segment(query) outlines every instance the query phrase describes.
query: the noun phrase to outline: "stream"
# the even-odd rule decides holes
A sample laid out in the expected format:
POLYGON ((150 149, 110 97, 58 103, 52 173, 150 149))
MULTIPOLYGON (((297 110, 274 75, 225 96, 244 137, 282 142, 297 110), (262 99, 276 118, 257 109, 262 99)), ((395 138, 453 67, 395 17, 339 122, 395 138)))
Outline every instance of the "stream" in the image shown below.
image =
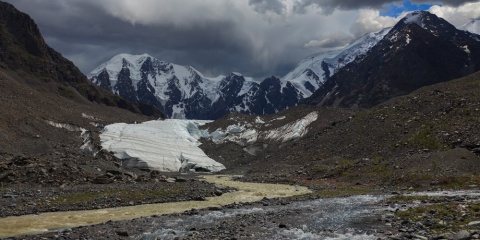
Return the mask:
POLYGON ((163 239, 168 240, 190 238, 197 239, 221 238, 231 235, 239 239, 343 239, 377 239, 376 233, 384 233, 385 226, 378 219, 384 211, 381 203, 385 196, 370 196, 366 195, 341 198, 332 198, 295 202, 283 205, 244 207, 236 209, 229 209, 225 208, 219 211, 208 211, 198 214, 181 218, 166 216, 151 223, 154 231, 133 237, 138 240, 148 240, 163 239), (196 236, 192 233, 191 229, 199 230, 206 234, 196 236), (208 229, 213 229, 209 233, 208 229))
MULTIPOLYGON (((392 235, 396 231, 383 220, 392 216, 395 211, 402 210, 421 204, 420 202, 404 205, 386 205, 385 201, 390 195, 357 195, 348 197, 328 198, 299 201, 291 201, 288 197, 307 194, 311 192, 308 188, 290 185, 250 183, 233 181, 231 176, 212 175, 204 177, 206 181, 219 185, 237 188, 238 191, 227 193, 217 197, 211 197, 206 200, 143 205, 95 210, 46 213, 0 219, 0 238, 37 234, 53 231, 68 231, 72 228, 116 221, 138 219, 120 224, 120 230, 143 229, 132 235, 128 235, 130 239, 142 240, 169 239, 223 239, 227 238, 244 239, 337 239, 341 240, 354 239, 375 239, 392 235)), ((480 198, 480 190, 465 191, 416 192, 404 195, 451 196, 470 196, 476 199, 480 198)))
POLYGON ((50 231, 65 229, 102 223, 109 221, 115 221, 128 220, 155 215, 160 215, 184 212, 193 208, 198 209, 213 207, 219 207, 238 202, 255 202, 265 198, 280 198, 306 194, 312 192, 305 187, 275 184, 245 183, 245 182, 232 181, 232 176, 211 175, 213 176, 204 176, 205 180, 214 184, 237 188, 238 191, 227 193, 217 197, 210 197, 203 201, 192 201, 142 205, 94 210, 59 212, 42 213, 37 215, 30 215, 10 217, 0 219, 0 238, 43 233, 50 231))

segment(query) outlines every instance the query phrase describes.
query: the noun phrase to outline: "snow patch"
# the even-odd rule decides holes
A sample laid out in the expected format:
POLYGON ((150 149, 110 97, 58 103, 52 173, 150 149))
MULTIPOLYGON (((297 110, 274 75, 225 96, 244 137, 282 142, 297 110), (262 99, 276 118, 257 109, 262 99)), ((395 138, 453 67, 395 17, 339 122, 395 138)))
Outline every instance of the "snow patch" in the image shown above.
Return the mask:
POLYGON ((422 16, 424 15, 420 12, 411 12, 405 16, 404 21, 406 24, 410 24, 413 23, 418 25, 424 28, 423 20, 422 16))
MULTIPOLYGON (((292 141, 303 137, 308 131, 307 127, 313 122, 317 120, 318 116, 318 112, 313 112, 294 122, 289 123, 285 125, 275 129, 267 131, 261 131, 250 124, 237 124, 228 126, 226 130, 218 129, 211 133, 210 132, 210 137, 213 142, 217 144, 221 144, 225 142, 233 142, 243 146, 248 146, 254 144, 260 140, 270 140, 282 142, 292 141)), ((285 119, 285 117, 281 117, 273 120, 278 120, 285 119)))
POLYGON ((301 138, 308 132, 307 128, 310 124, 318 119, 318 112, 312 112, 306 116, 292 123, 287 124, 281 127, 271 131, 266 134, 265 139, 275 140, 285 142, 301 138))
POLYGON ((83 143, 81 147, 80 145, 80 149, 85 153, 96 155, 96 152, 94 152, 94 147, 92 141, 93 143, 91 132, 84 128, 69 124, 61 123, 53 122, 55 121, 46 120, 45 122, 49 125, 57 128, 64 129, 65 129, 71 132, 81 132, 80 136, 83 140, 83 143))
POLYGON ((259 117, 261 116, 257 116, 256 120, 255 118, 255 123, 259 124, 263 124, 266 122, 264 121, 259 117))
POLYGON ((202 144, 197 139, 209 136, 207 132, 198 128, 210 121, 169 119, 161 121, 150 121, 139 124, 133 124, 119 123, 106 126, 100 136, 103 149, 113 152, 115 156, 121 159, 138 159, 147 164, 149 168, 161 171, 173 172, 194 170, 199 171, 206 171, 217 172, 226 168, 223 165, 208 157, 198 146, 202 144))

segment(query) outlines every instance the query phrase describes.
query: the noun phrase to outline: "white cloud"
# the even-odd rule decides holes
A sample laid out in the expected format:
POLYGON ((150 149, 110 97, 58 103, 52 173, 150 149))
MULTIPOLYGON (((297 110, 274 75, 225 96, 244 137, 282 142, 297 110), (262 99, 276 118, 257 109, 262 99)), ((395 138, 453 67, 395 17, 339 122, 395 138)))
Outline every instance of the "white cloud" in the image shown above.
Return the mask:
POLYGON ((480 17, 480 2, 475 3, 467 3, 463 5, 458 7, 442 6, 432 6, 429 11, 445 19, 457 27, 467 23, 471 19, 480 17))
POLYGON ((393 26, 400 18, 396 18, 385 16, 380 16, 380 12, 378 10, 368 9, 362 9, 358 11, 358 16, 352 24, 350 28, 350 32, 357 38, 367 33, 374 32, 378 31, 384 28, 393 26))

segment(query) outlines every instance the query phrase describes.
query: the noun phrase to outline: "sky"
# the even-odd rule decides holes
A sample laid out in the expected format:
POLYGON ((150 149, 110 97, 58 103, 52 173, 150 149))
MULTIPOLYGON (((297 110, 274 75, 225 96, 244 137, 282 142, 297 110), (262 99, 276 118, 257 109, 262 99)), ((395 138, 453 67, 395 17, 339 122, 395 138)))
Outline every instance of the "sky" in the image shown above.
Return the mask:
POLYGON ((458 27, 466 23, 471 19, 480 17, 480 1, 456 0, 440 0, 436 1, 420 0, 403 1, 387 0, 192 0, 2 0, 12 4, 20 10, 28 14, 35 20, 48 44, 76 64, 86 75, 102 63, 121 53, 140 54, 147 53, 163 61, 191 66, 210 77, 236 72, 259 79, 274 75, 280 77, 284 76, 304 58, 315 53, 343 47, 364 34, 392 26, 410 10, 427 10, 445 19, 458 27))

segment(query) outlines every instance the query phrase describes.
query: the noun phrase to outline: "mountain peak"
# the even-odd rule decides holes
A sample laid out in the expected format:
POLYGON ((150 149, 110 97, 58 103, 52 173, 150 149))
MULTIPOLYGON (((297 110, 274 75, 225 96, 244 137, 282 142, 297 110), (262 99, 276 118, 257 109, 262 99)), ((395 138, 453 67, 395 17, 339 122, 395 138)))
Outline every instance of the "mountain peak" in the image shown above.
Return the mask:
POLYGON ((406 28, 411 26, 413 24, 417 25, 426 30, 437 36, 441 34, 447 34, 453 32, 457 30, 454 26, 444 19, 439 17, 434 14, 427 11, 416 11, 409 13, 397 23, 394 27, 392 32, 397 32, 401 31, 406 28))
POLYGON ((420 87, 461 77, 479 70, 480 57, 474 53, 480 51, 480 43, 474 35, 459 30, 445 20, 425 11, 411 13, 397 23, 391 31, 374 47, 369 51, 368 55, 351 63, 337 72, 317 91, 310 97, 311 103, 327 106, 355 107, 362 108, 374 106, 390 98, 408 93, 420 87))

